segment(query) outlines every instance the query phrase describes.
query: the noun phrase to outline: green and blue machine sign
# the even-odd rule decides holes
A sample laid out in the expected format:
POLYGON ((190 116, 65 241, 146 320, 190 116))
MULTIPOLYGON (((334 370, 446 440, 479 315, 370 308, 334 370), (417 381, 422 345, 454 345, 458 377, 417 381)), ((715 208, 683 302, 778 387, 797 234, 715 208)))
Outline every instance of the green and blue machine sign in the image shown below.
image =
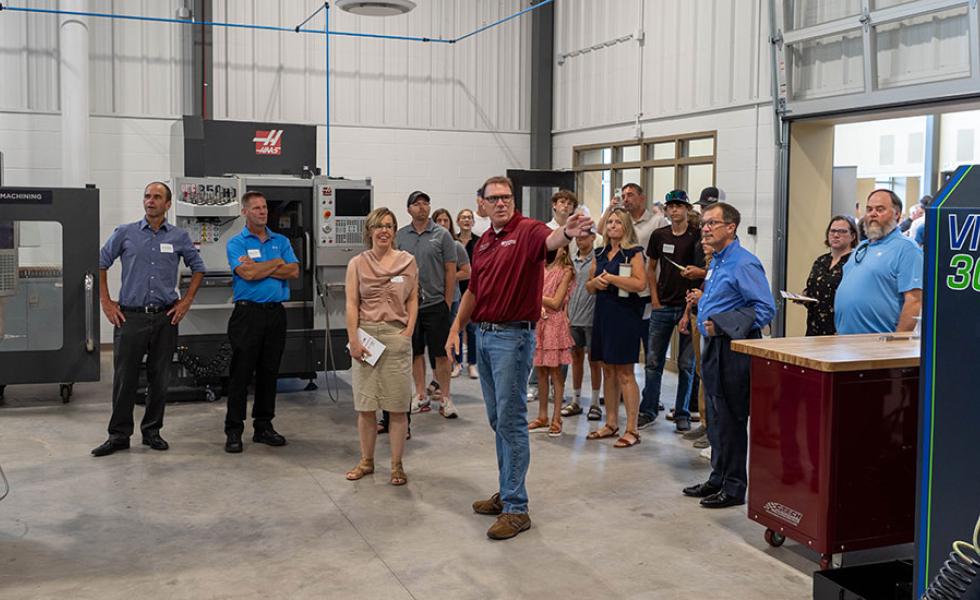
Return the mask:
POLYGON ((959 168, 940 192, 926 214, 925 281, 923 293, 920 409, 916 548, 915 597, 919 597, 944 564, 954 541, 971 538, 980 510, 980 389, 973 378, 980 376, 980 166, 964 166, 959 168))

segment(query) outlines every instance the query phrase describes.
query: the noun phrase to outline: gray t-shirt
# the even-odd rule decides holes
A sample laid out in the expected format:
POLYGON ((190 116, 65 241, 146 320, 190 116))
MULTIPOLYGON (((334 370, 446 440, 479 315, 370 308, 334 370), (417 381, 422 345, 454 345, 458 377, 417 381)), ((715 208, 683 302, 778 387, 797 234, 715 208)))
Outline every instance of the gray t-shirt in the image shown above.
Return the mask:
POLYGON ((422 233, 418 233, 411 224, 399 229, 396 235, 396 243, 399 250, 407 251, 415 257, 419 270, 419 287, 420 299, 419 308, 425 308, 445 301, 445 263, 450 262, 456 263, 458 259, 456 244, 451 235, 446 229, 437 225, 430 219, 422 233))
POLYGON ((575 274, 575 286, 572 290, 568 306, 569 325, 573 327, 593 327, 595 297, 586 290, 585 286, 588 280, 591 266, 594 260, 594 252, 590 252, 583 258, 579 256, 576 247, 572 261, 575 274))

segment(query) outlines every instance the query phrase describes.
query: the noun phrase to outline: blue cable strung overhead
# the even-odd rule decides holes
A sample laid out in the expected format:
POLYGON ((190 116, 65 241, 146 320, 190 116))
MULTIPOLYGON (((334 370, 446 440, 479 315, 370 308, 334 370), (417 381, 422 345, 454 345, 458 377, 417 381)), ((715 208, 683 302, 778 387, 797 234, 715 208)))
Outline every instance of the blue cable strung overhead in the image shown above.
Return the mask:
MULTIPOLYGON (((329 2, 326 2, 298 25, 292 28, 277 26, 211 21, 198 21, 194 19, 182 19, 90 12, 20 7, 0 4, 0 12, 7 11, 56 15, 63 15, 175 24, 247 29, 284 32, 304 33, 328 36, 341 36, 428 43, 454 44, 488 30, 551 3, 555 0, 544 0, 538 3, 459 37, 448 39, 436 37, 405 36, 337 31, 330 31, 329 26, 329 2), (320 13, 324 11, 324 29, 311 29, 302 27, 320 13)), ((330 109, 329 44, 325 44, 326 84, 326 112, 325 125, 326 139, 325 174, 330 177, 330 109)))

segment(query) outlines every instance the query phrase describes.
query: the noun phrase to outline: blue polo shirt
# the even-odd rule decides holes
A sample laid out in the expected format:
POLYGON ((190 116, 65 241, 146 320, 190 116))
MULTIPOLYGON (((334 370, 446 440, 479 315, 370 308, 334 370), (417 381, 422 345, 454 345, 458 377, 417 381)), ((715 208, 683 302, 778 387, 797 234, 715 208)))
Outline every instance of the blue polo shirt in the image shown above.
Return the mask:
POLYGON ((108 270, 117 258, 121 258, 122 270, 119 303, 124 306, 140 307, 147 306, 166 306, 178 301, 177 285, 178 269, 180 259, 195 273, 204 273, 206 268, 198 250, 192 243, 188 233, 164 220, 159 229, 154 232, 145 217, 139 221, 118 226, 101 249, 99 259, 99 269, 108 270))
POLYGON ((233 274, 233 292, 235 301, 243 300, 254 302, 283 302, 288 300, 290 296, 288 281, 270 277, 250 282, 240 277, 235 270, 241 263, 241 257, 249 256, 255 263, 281 258, 286 264, 299 262, 288 239, 284 236, 273 232, 267 228, 265 242, 260 241, 258 237, 245 228, 240 234, 229 239, 226 249, 229 265, 233 274))
POLYGON ((923 268, 923 253, 915 242, 902 235, 897 227, 881 240, 872 242, 864 241, 851 254, 843 269, 843 276, 835 296, 835 326, 839 334, 886 333, 896 331, 904 300, 904 292, 922 288, 923 268))
POLYGON ((704 284, 704 293, 698 304, 698 326, 703 335, 708 336, 704 324, 712 316, 745 307, 751 307, 755 313, 754 327, 761 329, 771 321, 775 313, 775 305, 764 268, 758 258, 741 246, 740 241, 736 238, 720 252, 714 253, 704 284))

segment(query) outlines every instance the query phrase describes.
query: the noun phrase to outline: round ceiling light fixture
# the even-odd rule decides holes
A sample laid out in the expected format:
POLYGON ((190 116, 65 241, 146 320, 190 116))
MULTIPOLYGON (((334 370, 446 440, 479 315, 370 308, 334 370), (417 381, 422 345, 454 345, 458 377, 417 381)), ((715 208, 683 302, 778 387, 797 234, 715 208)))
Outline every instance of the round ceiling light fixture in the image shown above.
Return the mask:
POLYGON ((416 4, 410 0, 336 0, 336 6, 343 10, 357 15, 368 16, 390 16, 399 15, 407 13, 415 8, 416 4))

